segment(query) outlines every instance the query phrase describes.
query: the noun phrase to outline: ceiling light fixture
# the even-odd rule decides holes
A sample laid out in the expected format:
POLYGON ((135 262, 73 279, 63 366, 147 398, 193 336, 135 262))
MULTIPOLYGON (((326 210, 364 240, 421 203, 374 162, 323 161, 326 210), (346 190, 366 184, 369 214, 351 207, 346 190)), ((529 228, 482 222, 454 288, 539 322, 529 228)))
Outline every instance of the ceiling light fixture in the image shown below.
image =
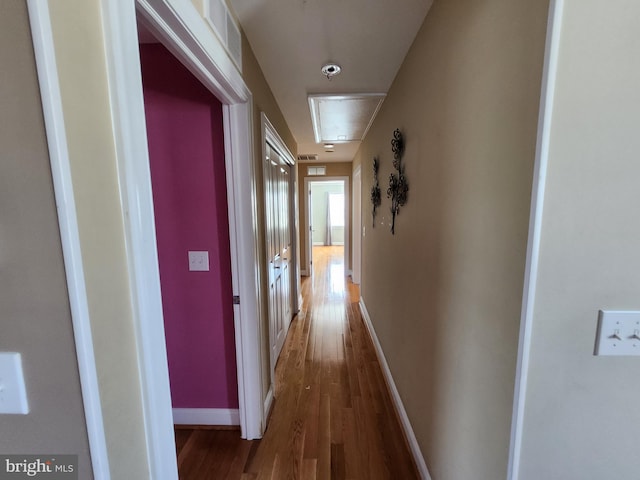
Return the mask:
POLYGON ((329 63, 325 65, 321 68, 322 74, 326 76, 328 80, 331 80, 331 78, 337 75, 341 72, 341 67, 338 65, 333 63, 329 63))
POLYGON ((325 143, 324 145, 325 149, 330 149, 334 148, 334 144, 332 143, 325 143))

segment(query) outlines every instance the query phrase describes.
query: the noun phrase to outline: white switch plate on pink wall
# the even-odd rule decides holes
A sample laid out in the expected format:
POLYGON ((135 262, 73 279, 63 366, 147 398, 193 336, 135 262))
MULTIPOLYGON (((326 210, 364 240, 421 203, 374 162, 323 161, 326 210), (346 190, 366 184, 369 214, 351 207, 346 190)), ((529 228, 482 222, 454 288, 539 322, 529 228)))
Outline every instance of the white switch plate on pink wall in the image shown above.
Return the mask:
POLYGON ((209 258, 208 251, 188 251, 189 265, 189 271, 209 271, 209 258))

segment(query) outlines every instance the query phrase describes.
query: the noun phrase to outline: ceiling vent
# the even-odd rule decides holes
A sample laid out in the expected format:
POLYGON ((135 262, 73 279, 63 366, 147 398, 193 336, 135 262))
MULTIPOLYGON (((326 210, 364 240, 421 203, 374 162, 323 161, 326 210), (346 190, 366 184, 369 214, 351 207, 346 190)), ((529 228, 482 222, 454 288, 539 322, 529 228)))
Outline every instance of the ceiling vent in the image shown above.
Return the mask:
POLYGON ((318 159, 318 154, 299 154, 297 157, 298 161, 317 161, 318 159))
POLYGON ((224 0, 208 0, 205 5, 206 19, 225 47, 231 59, 233 60, 239 71, 242 71, 241 40, 241 36, 240 29, 224 0))
POLYGON ((362 140, 366 134, 375 117, 385 97, 385 94, 351 94, 347 95, 310 95, 308 98, 312 119, 315 138, 316 143, 328 142, 333 143, 338 143, 362 140))

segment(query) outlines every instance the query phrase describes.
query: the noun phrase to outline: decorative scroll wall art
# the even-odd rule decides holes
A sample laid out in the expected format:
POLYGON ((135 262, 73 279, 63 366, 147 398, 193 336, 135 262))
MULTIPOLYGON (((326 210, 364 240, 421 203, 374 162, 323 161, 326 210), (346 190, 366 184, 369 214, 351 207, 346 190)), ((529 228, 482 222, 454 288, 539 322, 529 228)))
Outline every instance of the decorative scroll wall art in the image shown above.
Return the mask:
POLYGON ((387 190, 387 197, 392 199, 391 213, 392 215, 391 234, 395 234, 395 218, 399 211, 401 206, 404 206, 407 200, 408 189, 408 185, 403 171, 403 167, 401 163, 402 156, 404 152, 404 140, 402 134, 399 129, 395 129, 391 142, 392 150, 394 156, 393 165, 397 173, 390 173, 389 186, 387 190))
POLYGON ((379 161, 378 157, 374 157, 373 162, 374 182, 375 182, 371 190, 372 215, 373 228, 375 226, 375 220, 377 207, 381 205, 381 192, 378 179, 379 161))

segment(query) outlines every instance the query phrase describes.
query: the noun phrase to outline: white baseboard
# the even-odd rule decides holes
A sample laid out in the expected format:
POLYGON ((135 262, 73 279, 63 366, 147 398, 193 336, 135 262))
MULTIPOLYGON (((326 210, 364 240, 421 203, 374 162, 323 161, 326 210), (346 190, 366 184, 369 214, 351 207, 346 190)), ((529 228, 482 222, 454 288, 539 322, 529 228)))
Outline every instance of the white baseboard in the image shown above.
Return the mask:
POLYGON ((239 413, 238 409, 197 408, 173 408, 173 422, 177 425, 207 425, 230 426, 235 426, 240 425, 239 413))
POLYGON ((387 385, 391 394, 392 400, 398 415, 401 421, 401 425, 405 434, 413 457, 418 469, 420 475, 423 480, 431 480, 425 460, 418 443, 392 376, 387 362, 376 334, 363 298, 361 297, 359 303, 360 310, 366 327, 372 339, 379 363, 387 385))
POLYGON ((263 431, 267 430, 266 429, 266 424, 268 421, 268 417, 270 413, 274 398, 273 389, 273 385, 271 385, 267 393, 264 403, 264 412, 263 416, 265 420, 265 426, 263 427, 263 431))
POLYGON ((312 245, 315 246, 325 246, 325 242, 313 242, 312 245))

